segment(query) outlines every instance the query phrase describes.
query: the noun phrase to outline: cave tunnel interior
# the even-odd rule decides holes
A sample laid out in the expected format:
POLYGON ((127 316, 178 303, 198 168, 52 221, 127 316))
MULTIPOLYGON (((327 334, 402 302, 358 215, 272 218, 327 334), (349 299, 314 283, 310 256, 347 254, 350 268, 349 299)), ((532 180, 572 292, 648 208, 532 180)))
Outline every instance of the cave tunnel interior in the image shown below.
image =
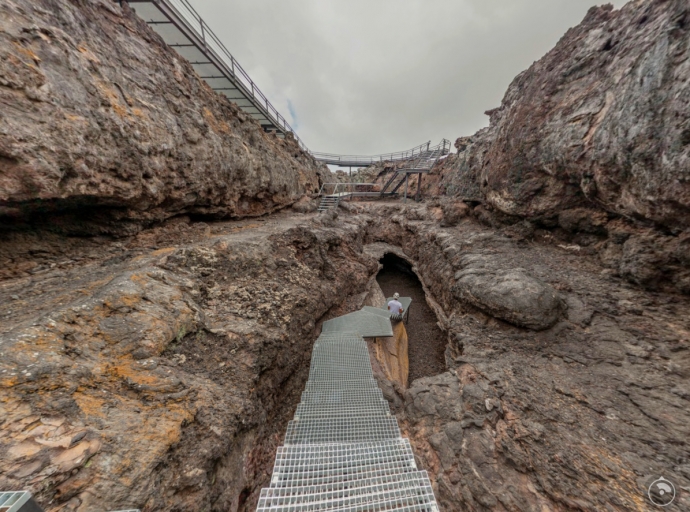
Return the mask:
POLYGON ((408 337, 409 383, 418 378, 436 375, 446 371, 445 359, 444 355, 447 341, 446 336, 437 324, 438 320, 434 312, 427 303, 422 283, 412 269, 411 264, 404 259, 391 253, 386 253, 379 262, 383 265, 377 276, 377 281, 386 297, 391 297, 396 291, 402 296, 410 296, 412 300, 406 325, 408 337))

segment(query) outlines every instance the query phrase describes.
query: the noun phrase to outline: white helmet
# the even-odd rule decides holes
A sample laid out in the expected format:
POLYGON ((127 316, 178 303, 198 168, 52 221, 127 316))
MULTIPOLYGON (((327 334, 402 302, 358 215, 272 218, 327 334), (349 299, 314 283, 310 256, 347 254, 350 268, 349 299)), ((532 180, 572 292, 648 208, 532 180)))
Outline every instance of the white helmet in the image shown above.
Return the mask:
POLYGON ((397 293, 394 293, 393 298, 397 300, 400 296, 399 297, 399 293, 395 292, 397 293))

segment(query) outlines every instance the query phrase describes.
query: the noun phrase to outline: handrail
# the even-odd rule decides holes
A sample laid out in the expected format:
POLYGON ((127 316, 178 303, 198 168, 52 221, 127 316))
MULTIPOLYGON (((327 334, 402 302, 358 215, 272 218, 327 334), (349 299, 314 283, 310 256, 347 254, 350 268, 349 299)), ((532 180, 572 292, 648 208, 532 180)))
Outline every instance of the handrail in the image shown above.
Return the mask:
MULTIPOLYGON (((319 152, 311 152, 285 119, 272 104, 194 8, 188 0, 119 0, 133 3, 146 2, 154 3, 158 8, 208 59, 214 65, 250 100, 255 108, 264 115, 280 130, 293 136, 301 149, 322 163, 352 167, 370 165, 376 162, 407 160, 430 150, 430 140, 409 150, 377 155, 342 155, 319 152)), ((446 154, 446 142, 450 146, 450 142, 443 138, 443 150, 446 154)))
POLYGON ((441 151, 442 154, 447 154, 451 146, 450 141, 443 138, 440 144, 430 147, 430 141, 419 145, 409 150, 378 155, 371 155, 367 156, 361 155, 342 155, 327 153, 313 152, 312 154, 317 160, 327 164, 348 166, 367 165, 371 165, 377 162, 392 161, 402 161, 421 156, 431 151, 441 151))
POLYGON ((332 182, 330 183, 323 183, 319 191, 319 196, 329 195, 333 195, 337 194, 339 189, 344 189, 343 192, 348 192, 347 188, 352 190, 349 192, 354 193, 358 187, 362 187, 367 186, 372 187, 381 186, 377 183, 362 183, 340 182, 332 182), (329 193, 325 193, 324 190, 327 186, 334 186, 333 191, 329 193))
POLYGON ((181 20, 186 22, 188 29, 192 31, 196 37, 202 41, 205 49, 224 65, 226 71, 242 85, 244 92, 250 95, 256 102, 268 115, 275 124, 286 132, 291 132, 301 148, 309 153, 308 149, 285 119, 270 102, 229 51, 187 0, 152 0, 157 4, 165 4, 167 8, 174 10, 181 20), (195 26, 192 22, 197 22, 195 26))
POLYGON ((415 154, 415 152, 420 153, 424 149, 429 147, 430 141, 419 145, 409 150, 392 153, 377 155, 370 155, 366 156, 362 155, 343 155, 319 152, 312 152, 313 156, 319 160, 324 159, 353 160, 361 159, 366 160, 381 161, 399 159, 405 159, 415 154))

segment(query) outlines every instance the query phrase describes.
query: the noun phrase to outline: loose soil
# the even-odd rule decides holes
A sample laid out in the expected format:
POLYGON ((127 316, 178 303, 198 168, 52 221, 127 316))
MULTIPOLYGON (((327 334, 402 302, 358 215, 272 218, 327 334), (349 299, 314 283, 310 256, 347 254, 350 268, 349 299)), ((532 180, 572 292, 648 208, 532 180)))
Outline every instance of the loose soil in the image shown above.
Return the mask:
POLYGON ((402 296, 412 297, 412 301, 406 323, 406 328, 408 335, 409 374, 409 383, 417 379, 435 375, 446 371, 444 355, 447 341, 445 336, 438 326, 435 314, 427 304, 422 284, 405 261, 391 254, 387 254, 382 261, 384 266, 377 276, 377 280, 386 297, 391 297, 396 291, 402 296))

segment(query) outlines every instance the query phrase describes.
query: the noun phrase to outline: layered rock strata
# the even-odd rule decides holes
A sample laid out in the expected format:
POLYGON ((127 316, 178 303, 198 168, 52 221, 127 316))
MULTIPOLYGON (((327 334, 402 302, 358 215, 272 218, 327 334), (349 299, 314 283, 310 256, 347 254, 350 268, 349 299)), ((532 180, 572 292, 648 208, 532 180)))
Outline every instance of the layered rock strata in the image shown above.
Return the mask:
POLYGON ((185 60, 170 48, 127 6, 108 0, 78 0, 58 3, 45 0, 30 3, 11 0, 0 5, 0 223, 6 226, 38 221, 66 232, 131 234, 147 224, 183 213, 219 217, 236 217, 260 215, 291 204, 307 193, 318 191, 320 174, 328 171, 300 149, 292 137, 281 139, 262 130, 260 125, 223 96, 213 92, 185 60))
POLYGON ((432 191, 480 203, 513 223, 523 219, 570 234, 570 244, 589 247, 608 235, 606 248, 597 247, 609 266, 638 284, 657 289, 662 282, 675 283, 680 291, 690 292, 690 266, 685 255, 690 226, 690 18, 690 8, 685 0, 636 0, 615 11, 611 5, 591 8, 581 24, 569 30, 552 50, 513 80, 499 107, 489 111, 490 126, 469 137, 456 140, 457 155, 440 166, 426 182, 432 191), (596 225, 583 226, 570 220, 577 215, 594 219, 596 225))
POLYGON ((448 336, 447 372, 411 382, 408 391, 387 380, 379 368, 380 385, 433 482, 443 510, 514 510, 574 508, 599 512, 609 504, 620 509, 645 508, 644 484, 651 475, 665 475, 684 487, 690 486, 687 375, 690 353, 687 297, 646 292, 604 272, 596 258, 543 243, 524 244, 467 216, 452 227, 441 227, 442 210, 420 206, 356 204, 323 222, 323 216, 281 214, 265 222, 223 222, 173 238, 161 227, 125 240, 117 259, 103 243, 101 260, 82 258, 80 246, 71 250, 71 263, 2 282, 0 469, 0 486, 31 489, 49 511, 137 506, 147 511, 165 509, 251 510, 268 478, 275 451, 304 386, 311 344, 318 333, 318 319, 360 309, 368 295, 381 251, 393 251, 412 263, 448 336), (497 307, 484 280, 465 283, 475 300, 460 292, 458 273, 473 269, 491 273, 512 272, 557 299, 553 307, 539 292, 497 307), (541 325, 526 326, 520 317, 544 319, 541 325))
POLYGON ((362 232, 354 225, 336 231, 302 226, 288 219, 277 226, 243 224, 195 243, 66 270, 56 270, 30 280, 5 283, 2 294, 3 314, 0 372, 0 489, 30 488, 47 511, 79 511, 138 507, 144 510, 243 510, 256 487, 265 481, 278 443, 307 377, 311 343, 316 337, 316 321, 346 297, 359 294, 377 268, 375 261, 361 255, 362 232))

